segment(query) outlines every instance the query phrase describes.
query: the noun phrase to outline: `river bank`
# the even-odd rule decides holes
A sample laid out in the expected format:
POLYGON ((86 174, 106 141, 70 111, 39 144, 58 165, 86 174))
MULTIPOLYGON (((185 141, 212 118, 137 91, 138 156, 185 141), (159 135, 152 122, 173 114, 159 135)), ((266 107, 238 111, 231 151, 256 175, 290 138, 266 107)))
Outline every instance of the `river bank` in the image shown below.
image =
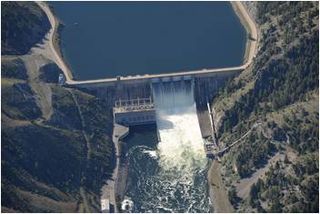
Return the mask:
POLYGON ((229 213, 234 212, 233 206, 231 204, 228 197, 228 194, 223 183, 220 170, 221 168, 221 164, 216 160, 214 160, 211 164, 211 165, 208 171, 208 177, 209 189, 209 193, 210 199, 213 205, 214 211, 214 212, 219 213, 229 213))
MULTIPOLYGON (((228 193, 226 190, 222 180, 221 173, 221 165, 218 161, 214 160, 211 165, 208 171, 209 191, 210 198, 213 204, 215 212, 232 212, 234 211, 233 207, 230 202, 228 197, 228 193)), ((244 64, 246 68, 251 64, 257 52, 259 40, 259 35, 257 27, 255 23, 245 7, 241 2, 231 2, 233 10, 239 18, 242 24, 245 28, 248 34, 246 49, 244 57, 244 64)))

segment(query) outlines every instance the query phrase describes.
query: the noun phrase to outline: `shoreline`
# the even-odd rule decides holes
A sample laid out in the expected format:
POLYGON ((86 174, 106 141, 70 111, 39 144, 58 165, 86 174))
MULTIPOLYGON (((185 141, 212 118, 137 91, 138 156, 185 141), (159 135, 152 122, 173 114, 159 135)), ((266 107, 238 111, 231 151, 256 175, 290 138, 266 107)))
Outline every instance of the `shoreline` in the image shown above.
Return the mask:
MULTIPOLYGON (((230 202, 228 197, 228 193, 223 183, 220 170, 221 165, 218 161, 214 160, 211 165, 208 171, 207 177, 209 185, 209 197, 213 204, 214 212, 220 212, 227 213, 234 212, 234 209, 230 202)), ((247 65, 246 68, 251 64, 257 52, 257 47, 259 40, 259 34, 255 23, 243 4, 240 2, 230 2, 234 11, 240 20, 241 24, 243 25, 247 32, 247 37, 246 50, 244 56, 244 65, 247 65), (255 39, 253 40, 249 38, 255 39)))
POLYGON ((71 67, 70 65, 63 55, 62 49, 61 46, 61 38, 60 40, 61 31, 62 29, 60 28, 64 26, 63 25, 59 19, 54 15, 54 13, 50 7, 49 5, 49 8, 53 15, 55 19, 56 25, 53 35, 53 45, 56 51, 59 56, 64 62, 66 67, 68 68, 69 76, 71 79, 75 79, 74 78, 72 71, 70 67, 71 67))
POLYGON ((55 62, 58 66, 63 72, 67 82, 74 82, 73 76, 71 71, 65 62, 63 57, 62 57, 60 48, 58 40, 59 38, 58 28, 60 24, 59 25, 59 20, 55 17, 51 10, 49 6, 46 2, 36 2, 38 5, 43 11, 46 14, 51 25, 51 29, 48 33, 49 46, 55 62))
POLYGON ((245 66, 247 64, 250 65, 256 55, 257 51, 257 46, 259 42, 259 34, 258 32, 256 23, 255 23, 245 7, 240 1, 232 1, 230 2, 235 13, 238 17, 241 23, 245 29, 247 33, 247 37, 246 48, 243 62, 245 66))
POLYGON ((247 22, 244 20, 240 10, 238 6, 237 2, 231 1, 230 3, 234 12, 238 18, 241 24, 245 29, 246 33, 246 38, 245 51, 243 57, 243 62, 245 63, 247 60, 249 56, 249 51, 251 46, 251 42, 249 38, 251 33, 247 22))
MULTIPOLYGON (((66 84, 74 85, 79 84, 109 82, 113 82, 117 81, 117 77, 111 78, 100 79, 92 80, 80 80, 82 81, 75 80, 72 72, 70 68, 66 62, 66 59, 62 56, 61 52, 61 48, 59 42, 59 28, 60 24, 58 19, 53 13, 47 3, 43 2, 36 2, 46 14, 51 24, 51 29, 49 33, 49 39, 50 47, 54 56, 56 63, 63 72, 65 76, 66 80, 66 84)), ((248 35, 244 57, 242 65, 234 67, 230 67, 222 68, 222 70, 246 69, 251 63, 253 58, 254 58, 257 50, 257 45, 259 38, 256 27, 254 23, 241 2, 231 2, 232 8, 240 20, 241 24, 244 26, 248 34, 256 40, 251 40, 248 35)), ((133 76, 129 76, 121 77, 124 79, 151 78, 151 76, 159 77, 157 76, 169 75, 166 73, 162 73, 157 75, 152 75, 144 74, 133 76)), ((195 71, 187 71, 185 72, 175 72, 179 75, 190 75, 195 71)), ((202 69, 205 70, 214 70, 217 68, 211 68, 209 69, 202 69)))

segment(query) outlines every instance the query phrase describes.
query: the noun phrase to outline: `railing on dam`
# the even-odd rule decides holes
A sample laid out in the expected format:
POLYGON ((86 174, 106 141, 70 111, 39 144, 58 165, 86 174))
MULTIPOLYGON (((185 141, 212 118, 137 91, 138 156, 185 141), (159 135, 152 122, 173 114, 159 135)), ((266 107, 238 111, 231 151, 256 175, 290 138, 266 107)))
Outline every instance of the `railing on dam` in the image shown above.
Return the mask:
POLYGON ((151 97, 147 98, 141 98, 126 100, 122 100, 120 99, 115 102, 115 106, 114 108, 116 112, 122 112, 139 110, 144 109, 150 109, 154 108, 154 104, 151 97))
POLYGON ((141 98, 126 100, 117 100, 113 109, 114 121, 116 123, 121 124, 126 126, 139 125, 146 124, 155 123, 156 119, 155 114, 155 110, 153 101, 151 97, 147 98, 141 98))
POLYGON ((115 78, 110 78, 91 80, 82 80, 84 81, 76 80, 66 80, 66 84, 71 86, 75 86, 82 87, 80 86, 101 85, 112 85, 122 83, 122 84, 127 83, 148 83, 156 81, 159 79, 168 79, 173 80, 182 78, 187 77, 196 78, 201 77, 205 78, 223 75, 228 75, 241 72, 249 65, 246 64, 244 65, 235 67, 223 68, 209 69, 205 69, 190 71, 175 72, 171 73, 155 74, 149 74, 130 76, 118 76, 115 78))

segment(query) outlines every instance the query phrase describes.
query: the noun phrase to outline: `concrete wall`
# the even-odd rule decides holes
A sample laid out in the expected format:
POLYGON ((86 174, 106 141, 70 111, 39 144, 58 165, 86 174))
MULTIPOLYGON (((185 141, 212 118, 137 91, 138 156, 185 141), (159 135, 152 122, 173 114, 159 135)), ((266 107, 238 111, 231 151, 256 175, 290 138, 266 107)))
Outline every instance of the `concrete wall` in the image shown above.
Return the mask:
MULTIPOLYGON (((105 99, 113 106, 114 102, 120 99, 125 100, 141 98, 145 98, 152 97, 152 93, 150 85, 156 79, 148 79, 141 81, 136 80, 128 81, 119 81, 115 83, 101 83, 82 85, 71 86, 76 87, 94 94, 101 98, 105 99)), ((240 71, 224 71, 226 72, 209 73, 211 74, 202 75, 199 77, 191 76, 187 76, 195 79, 194 88, 195 100, 199 106, 205 105, 207 100, 211 101, 217 92, 226 82, 228 80, 239 74, 240 71)), ((167 77, 170 78, 182 78, 180 77, 167 77)))
POLYGON ((156 119, 155 110, 145 110, 147 111, 142 111, 126 112, 122 112, 114 114, 114 122, 122 125, 129 126, 145 124, 152 124, 156 122, 156 119))
POLYGON ((125 84, 121 82, 117 83, 119 84, 91 84, 87 85, 71 86, 95 95, 100 98, 107 100, 111 107, 113 107, 116 100, 127 100, 141 98, 145 98, 152 97, 151 89, 150 87, 150 83, 136 83, 130 82, 125 84))
POLYGON ((234 77, 240 73, 237 72, 226 72, 224 73, 214 74, 209 77, 207 77, 195 78, 194 91, 195 100, 197 104, 198 109, 204 107, 205 109, 207 101, 212 102, 214 96, 216 95, 220 88, 224 86, 228 80, 232 79, 234 77))

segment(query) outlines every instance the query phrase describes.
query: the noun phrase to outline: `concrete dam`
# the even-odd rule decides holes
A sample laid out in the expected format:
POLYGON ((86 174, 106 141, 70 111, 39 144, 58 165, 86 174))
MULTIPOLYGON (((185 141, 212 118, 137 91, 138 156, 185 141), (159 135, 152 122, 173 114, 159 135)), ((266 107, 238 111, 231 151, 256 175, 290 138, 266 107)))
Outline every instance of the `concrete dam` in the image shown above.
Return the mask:
POLYGON ((197 109, 200 110, 206 106, 207 101, 211 101, 220 88, 230 79, 239 74, 241 70, 231 70, 233 71, 228 71, 213 73, 204 77, 195 77, 190 75, 180 76, 170 76, 164 77, 139 80, 125 81, 118 80, 118 81, 99 83, 78 84, 74 85, 67 85, 70 87, 76 87, 82 90, 87 91, 108 102, 113 107, 113 111, 115 122, 125 125, 131 126, 132 125, 140 125, 152 122, 155 122, 155 118, 151 119, 142 119, 142 115, 150 116, 154 114, 155 110, 154 99, 155 101, 155 96, 152 92, 154 88, 159 85, 164 85, 171 84, 169 85, 189 84, 193 92, 192 95, 196 103, 197 109), (133 118, 138 115, 141 120, 132 120, 129 118, 133 118), (128 118, 125 120, 120 118, 128 118))
MULTIPOLYGON (((171 76, 167 76, 155 78, 140 79, 138 82, 136 79, 124 81, 120 80, 111 82, 95 82, 83 84, 69 85, 69 87, 76 87, 89 92, 107 101, 113 110, 114 122, 121 125, 128 126, 156 123, 156 116, 157 108, 159 105, 159 96, 163 97, 160 99, 167 99, 171 96, 169 92, 170 92, 174 95, 182 89, 182 86, 188 86, 189 95, 195 103, 195 107, 199 113, 204 109, 207 110, 207 102, 211 101, 220 88, 230 79, 239 74, 241 70, 230 70, 232 71, 215 72, 203 77, 199 77, 191 75, 171 76), (160 93, 160 88, 167 92, 165 95, 160 93)), ((201 130, 204 138, 209 135, 208 130, 201 130)), ((170 98, 173 99, 179 99, 179 96, 170 98)), ((172 105, 177 105, 178 100, 177 102, 173 102, 172 105)))

